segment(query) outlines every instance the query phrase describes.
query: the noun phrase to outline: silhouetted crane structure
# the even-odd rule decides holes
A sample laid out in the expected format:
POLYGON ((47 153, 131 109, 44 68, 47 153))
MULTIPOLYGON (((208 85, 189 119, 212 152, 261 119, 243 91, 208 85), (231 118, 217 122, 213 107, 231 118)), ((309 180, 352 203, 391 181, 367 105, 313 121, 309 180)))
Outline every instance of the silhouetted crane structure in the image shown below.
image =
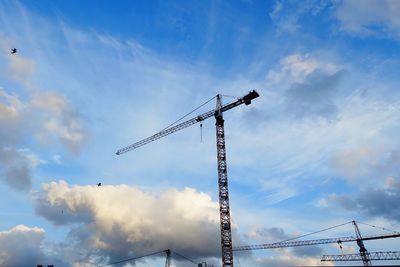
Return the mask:
MULTIPOLYGON (((257 245, 250 245, 234 247, 232 251, 246 251, 251 250, 270 249, 290 247, 306 246, 323 244, 336 243, 340 245, 346 242, 356 242, 359 247, 360 252, 357 257, 363 261, 364 266, 372 266, 371 262, 372 258, 365 247, 363 241, 370 240, 374 240, 400 237, 400 233, 396 232, 396 233, 384 235, 362 236, 356 222, 351 220, 356 232, 356 237, 345 237, 331 238, 311 240, 307 240, 293 241, 293 240, 304 236, 311 235, 309 234, 283 241, 272 243, 257 245)), ((337 258, 332 255, 326 255, 326 259, 322 258, 326 261, 334 258, 343 260, 347 257, 339 257, 344 255, 338 255, 337 258)), ((312 234, 335 228, 349 223, 346 223, 318 231, 310 234, 312 234)), ((347 258, 356 258, 350 255, 354 254, 349 254, 347 258)), ((377 253, 386 253, 384 252, 374 252, 377 253)), ((378 254, 374 254, 374 259, 375 257, 378 254)), ((396 251, 391 253, 397 253, 396 251)))
POLYGON ((171 126, 151 136, 119 150, 115 154, 120 155, 129 151, 137 148, 192 125, 214 116, 216 120, 216 131, 218 182, 219 194, 220 220, 221 243, 222 257, 222 263, 223 267, 229 266, 233 266, 232 240, 231 231, 230 209, 229 202, 228 182, 226 154, 224 126, 223 112, 227 111, 242 104, 249 105, 253 99, 259 97, 259 94, 254 90, 244 96, 233 102, 223 106, 221 100, 221 95, 216 95, 216 109, 206 112, 191 119, 174 126, 171 126))

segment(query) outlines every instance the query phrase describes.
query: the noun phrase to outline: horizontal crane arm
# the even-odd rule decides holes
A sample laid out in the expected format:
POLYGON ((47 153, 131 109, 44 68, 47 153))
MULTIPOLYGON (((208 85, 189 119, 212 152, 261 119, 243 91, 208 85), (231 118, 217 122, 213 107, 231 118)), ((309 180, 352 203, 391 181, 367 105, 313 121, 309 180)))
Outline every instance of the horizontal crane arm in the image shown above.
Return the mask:
POLYGON ((253 245, 234 247, 232 251, 256 250, 261 249, 270 249, 288 247, 306 246, 311 245, 325 244, 329 243, 348 242, 354 241, 357 239, 353 237, 342 237, 340 238, 334 238, 322 239, 314 240, 296 241, 278 242, 269 244, 253 245))
POLYGON ((177 125, 166 129, 159 132, 151 136, 119 150, 115 154, 120 155, 129 151, 137 148, 154 141, 168 135, 180 130, 204 120, 214 115, 214 110, 207 112, 200 115, 177 125))
MULTIPOLYGON (((120 155, 129 151, 140 147, 175 132, 202 121, 215 115, 216 110, 211 110, 179 124, 161 131, 149 137, 137 142, 130 145, 124 148, 120 149, 115 153, 118 155, 120 155)), ((250 101, 260 95, 254 90, 246 95, 233 102, 223 106, 220 109, 221 112, 224 112, 237 106, 243 104, 249 105, 252 102, 250 101)))
MULTIPOLYGON (((332 238, 312 240, 298 241, 286 241, 267 244, 255 245, 241 246, 233 248, 233 251, 258 250, 259 249, 270 249, 288 247, 292 247, 303 246, 323 244, 334 243, 340 243, 357 241, 357 238, 353 237, 341 237, 339 238, 332 238)), ((361 239, 364 240, 373 240, 380 239, 393 238, 400 237, 400 234, 388 234, 390 235, 368 236, 361 239)))
MULTIPOLYGON (((356 254, 352 254, 332 255, 323 255, 321 261, 362 261, 362 256, 358 253, 356 254)), ((369 259, 372 260, 400 260, 400 251, 389 251, 387 252, 373 252, 369 253, 369 259)))

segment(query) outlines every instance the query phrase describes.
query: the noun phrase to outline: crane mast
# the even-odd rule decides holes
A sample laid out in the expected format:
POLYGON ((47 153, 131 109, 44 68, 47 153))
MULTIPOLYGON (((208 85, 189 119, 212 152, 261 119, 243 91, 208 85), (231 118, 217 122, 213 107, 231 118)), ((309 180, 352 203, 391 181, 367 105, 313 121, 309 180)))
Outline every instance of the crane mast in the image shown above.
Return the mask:
POLYGON ((165 250, 166 254, 166 256, 165 267, 170 267, 171 263, 171 251, 172 250, 169 249, 165 250))
POLYGON ((221 244, 222 256, 222 267, 233 267, 232 239, 231 230, 230 209, 229 202, 228 179, 227 172, 226 149, 225 142, 224 125, 223 112, 229 110, 242 104, 249 105, 252 99, 259 97, 259 94, 254 90, 235 101, 226 105, 222 105, 221 96, 217 94, 216 109, 206 112, 179 124, 167 128, 149 137, 118 150, 115 154, 120 155, 129 151, 135 149, 168 135, 192 125, 201 122, 206 119, 214 116, 216 120, 216 133, 217 155, 218 185, 219 195, 221 244))
POLYGON ((367 250, 364 245, 360 230, 359 229, 356 222, 353 219, 352 223, 355 229, 356 235, 356 240, 357 244, 359 247, 360 256, 361 256, 363 263, 364 266, 372 266, 368 251, 367 250))
POLYGON ((218 175, 219 202, 220 210, 220 220, 221 242, 222 256, 223 266, 233 266, 232 240, 231 233, 231 229, 230 210, 229 201, 228 180, 227 173, 226 150, 225 144, 224 123, 223 115, 221 109, 222 105, 220 95, 217 95, 217 105, 215 114, 216 124, 217 161, 218 175))

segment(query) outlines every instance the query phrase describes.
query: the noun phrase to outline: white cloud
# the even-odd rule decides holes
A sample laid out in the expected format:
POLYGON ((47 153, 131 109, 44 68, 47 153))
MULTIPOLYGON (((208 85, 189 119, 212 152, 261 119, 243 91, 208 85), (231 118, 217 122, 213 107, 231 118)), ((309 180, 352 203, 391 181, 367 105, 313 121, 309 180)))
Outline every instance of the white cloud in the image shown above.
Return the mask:
POLYGON ((78 151, 85 138, 85 133, 81 124, 80 115, 73 111, 65 99, 56 93, 52 93, 36 91, 30 99, 23 101, 18 96, 9 94, 4 89, 0 89, 0 96, 0 164, 4 166, 3 171, 0 175, 4 181, 10 181, 14 188, 28 189, 32 183, 30 171, 38 165, 47 162, 39 158, 36 153, 26 148, 19 148, 34 138, 42 144, 60 144, 71 151, 78 151))
POLYGON ((1 147, 0 150, 0 179, 12 188, 23 191, 30 189, 32 182, 32 161, 28 158, 24 154, 13 148, 1 147))
POLYGON ((37 227, 30 227, 23 225, 18 225, 8 230, 0 231, 0 266, 16 266, 23 267, 34 266, 41 264, 45 266, 52 264, 56 266, 70 266, 51 255, 47 255, 42 251, 43 247, 43 242, 45 237, 45 233, 44 229, 37 227))
POLYGON ((32 228, 22 225, 18 225, 13 228, 7 231, 0 231, 0 266, 22 266, 23 263, 17 261, 27 261, 22 259, 25 257, 33 256, 35 261, 30 262, 33 263, 37 260, 39 260, 35 258, 38 257, 38 246, 42 241, 44 237, 44 230, 36 227, 32 228))
POLYGON ((291 1, 286 1, 276 0, 272 10, 269 14, 272 21, 275 25, 278 33, 282 33, 286 34, 294 33, 302 29, 302 25, 299 21, 303 16, 310 15, 314 16, 318 15, 321 11, 325 9, 329 1, 319 1, 311 0, 299 2, 291 1))
POLYGON ((30 83, 30 79, 36 68, 35 67, 35 62, 31 59, 23 57, 17 54, 12 54, 14 55, 9 55, 9 67, 8 71, 9 77, 13 78, 15 80, 20 82, 26 86, 31 86, 30 83))
MULTIPOLYGON (((78 151, 85 139, 85 132, 82 126, 81 115, 76 112, 71 106, 66 98, 55 92, 46 91, 36 88, 32 83, 32 76, 35 71, 35 64, 33 60, 18 55, 7 56, 10 64, 6 72, 12 73, 11 78, 19 82, 25 90, 26 94, 21 93, 24 97, 14 94, 8 93, 5 89, 0 87, 0 166, 2 167, 0 171, 0 178, 13 188, 24 190, 29 189, 32 183, 32 170, 40 164, 47 162, 38 157, 36 153, 25 147, 32 139, 36 139, 39 143, 48 145, 53 144, 60 144, 69 150, 74 152, 78 151)), ((2 40, 0 43, 3 47, 6 41, 2 40)))
POLYGON ((334 263, 329 263, 321 262, 319 257, 305 257, 297 256, 291 252, 287 250, 283 250, 278 255, 274 256, 261 257, 256 259, 257 266, 264 267, 269 267, 292 266, 334 266, 334 263))
POLYGON ((316 207, 323 208, 327 208, 328 206, 327 199, 323 198, 318 200, 317 201, 315 204, 316 207))
POLYGON ((89 251, 100 251, 100 255, 116 260, 133 255, 138 255, 170 248, 190 257, 211 257, 219 255, 219 228, 218 203, 212 201, 209 195, 202 193, 190 188, 180 191, 172 189, 162 192, 158 195, 144 192, 134 187, 123 185, 114 186, 108 185, 98 186, 71 186, 63 181, 43 185, 43 191, 36 196, 35 202, 37 214, 58 225, 75 225, 75 230, 70 231, 70 237, 77 241, 77 246, 84 246, 89 251))
POLYGON ((344 1, 340 1, 337 7, 335 14, 336 18, 340 21, 340 29, 351 34, 363 35, 364 36, 384 36, 400 38, 400 18, 398 14, 400 13, 400 2, 396 0, 366 0, 362 1, 356 0, 348 0, 344 1))
POLYGON ((337 205, 347 210, 365 215, 372 218, 377 218, 381 217, 399 223, 400 221, 400 213, 396 205, 392 203, 399 203, 400 199, 400 178, 391 180, 393 184, 392 187, 387 188, 386 186, 364 188, 355 194, 343 195, 332 194, 328 199, 332 204, 337 205))
POLYGON ((42 164, 46 164, 47 163, 45 160, 41 159, 35 154, 28 149, 26 148, 24 149, 19 149, 16 151, 22 155, 22 156, 26 158, 26 159, 30 164, 30 166, 34 168, 35 167, 42 164))
POLYGON ((323 73, 331 75, 338 71, 340 67, 334 64, 328 62, 324 62, 308 54, 292 54, 281 59, 279 67, 269 71, 266 77, 268 82, 274 83, 285 82, 304 82, 307 76, 316 70, 322 71, 323 73))
POLYGON ((15 120, 18 116, 18 110, 21 108, 22 104, 16 96, 8 94, 4 89, 0 87, 0 96, 3 100, 3 101, 7 103, 0 103, 0 120, 2 124, 8 122, 5 120, 15 120))
POLYGON ((52 161, 56 163, 57 164, 62 164, 62 159, 61 155, 55 154, 57 155, 53 155, 52 157, 52 161))

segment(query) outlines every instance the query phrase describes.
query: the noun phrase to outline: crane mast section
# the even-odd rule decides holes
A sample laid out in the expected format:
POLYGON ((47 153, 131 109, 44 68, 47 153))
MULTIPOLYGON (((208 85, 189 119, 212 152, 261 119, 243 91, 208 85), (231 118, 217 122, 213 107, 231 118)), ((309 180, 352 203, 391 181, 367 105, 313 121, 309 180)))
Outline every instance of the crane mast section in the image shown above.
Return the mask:
MULTIPOLYGON (((214 116, 217 110, 211 110, 179 124, 161 131, 149 137, 118 150, 115 154, 120 155, 129 151, 135 149, 168 135, 183 129, 197 123, 214 116)), ((233 102, 223 106, 219 110, 220 112, 224 112, 242 104, 250 105, 252 99, 256 98, 260 95, 254 90, 246 95, 233 102)))
MULTIPOLYGON (((357 241, 357 237, 341 237, 339 238, 332 238, 312 240, 296 241, 288 241, 278 242, 269 244, 253 245, 233 247, 233 251, 258 250, 259 249, 270 249, 286 247, 293 247, 302 246, 315 245, 333 243, 337 243, 352 242, 357 241)), ((366 237, 362 237, 362 240, 373 240, 391 238, 395 238, 400 237, 400 234, 389 234, 391 235, 370 236, 366 237)))

